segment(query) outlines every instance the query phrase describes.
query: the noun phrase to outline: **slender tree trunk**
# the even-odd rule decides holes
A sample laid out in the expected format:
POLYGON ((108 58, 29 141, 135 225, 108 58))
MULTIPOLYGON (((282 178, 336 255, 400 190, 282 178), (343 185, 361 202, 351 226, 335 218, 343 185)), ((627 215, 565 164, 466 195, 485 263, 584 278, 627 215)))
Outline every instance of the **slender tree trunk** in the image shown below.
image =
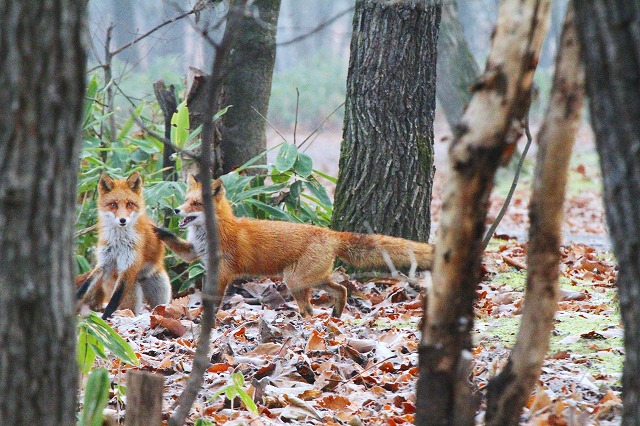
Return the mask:
POLYGON ((546 28, 549 9, 549 0, 504 0, 501 4, 493 42, 485 71, 475 86, 476 91, 457 129, 449 151, 449 175, 443 201, 431 290, 429 296, 422 328, 422 339, 419 349, 420 374, 417 386, 416 423, 420 425, 442 424, 461 425, 473 424, 477 404, 468 383, 469 367, 471 363, 471 332, 474 320, 473 304, 481 270, 482 240, 489 196, 500 157, 507 146, 507 134, 514 117, 529 100, 532 82, 546 28))
MULTIPOLYGON (((243 9, 245 13, 229 13, 227 26, 239 28, 237 35, 233 40, 226 68, 232 71, 227 75, 223 90, 224 96, 223 106, 233 105, 222 118, 221 137, 222 163, 224 173, 228 173, 266 150, 266 123, 263 117, 267 116, 276 51, 275 39, 280 5, 280 0, 257 0, 248 7, 247 0, 232 0, 229 7, 243 9)), ((266 161, 264 157, 262 164, 266 161)))
POLYGON ((503 371, 489 382, 487 411, 486 416, 488 425, 517 425, 521 410, 536 385, 547 350, 559 293, 558 284, 562 219, 568 168, 576 133, 580 123, 584 97, 584 72, 581 62, 573 9, 569 6, 564 23, 556 63, 554 80, 549 105, 538 137, 539 145, 529 214, 531 224, 529 234, 527 281, 524 309, 515 346, 507 364, 503 371))
POLYGON ((623 389, 623 425, 640 425, 640 304, 640 188, 640 116, 640 4, 635 0, 604 1, 594 0, 589 2, 573 1, 586 70, 586 84, 590 105, 590 115, 595 134, 602 169, 606 212, 614 250, 619 266, 617 282, 622 320, 624 325, 625 360, 622 381, 623 389))
POLYGON ((435 105, 435 74, 437 37, 441 5, 428 1, 382 2, 371 0, 357 0, 354 16, 345 110, 344 129, 332 224, 334 229, 365 233, 370 231, 422 241, 428 241, 430 226, 430 207, 433 172, 433 124, 435 105))
POLYGON ((479 68, 468 46, 462 26, 459 21, 457 5, 455 0, 443 2, 442 9, 442 18, 438 37, 437 80, 437 96, 444 111, 448 122, 452 129, 461 119, 465 109, 472 97, 471 88, 480 73, 479 68))
POLYGON ((85 66, 86 57, 82 43, 85 20, 85 1, 53 0, 0 2, 0 105, 6 107, 0 118, 0 420, 5 425, 75 425, 77 371, 75 355, 76 336, 73 297, 74 268, 73 255, 73 228, 75 220, 75 201, 80 139, 79 128, 84 100, 85 66))

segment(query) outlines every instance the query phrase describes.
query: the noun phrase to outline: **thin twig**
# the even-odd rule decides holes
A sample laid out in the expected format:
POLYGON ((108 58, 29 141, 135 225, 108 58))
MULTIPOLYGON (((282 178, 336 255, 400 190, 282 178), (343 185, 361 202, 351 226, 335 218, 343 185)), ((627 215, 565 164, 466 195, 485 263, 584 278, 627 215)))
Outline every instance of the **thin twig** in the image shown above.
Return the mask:
POLYGON ((163 27, 193 14, 200 11, 204 8, 204 2, 198 2, 194 8, 187 12, 181 14, 171 19, 160 24, 133 40, 118 48, 117 48, 110 52, 110 56, 115 56, 124 50, 134 45, 163 27))
POLYGON ((97 228, 97 224, 94 224, 94 225, 87 227, 81 230, 76 231, 74 234, 74 238, 78 238, 79 237, 92 232, 96 230, 97 228))
POLYGON ((276 44, 278 46, 284 46, 295 43, 307 38, 312 35, 320 31, 334 23, 337 20, 343 16, 353 11, 355 7, 350 7, 331 18, 321 23, 309 32, 295 37, 292 39, 276 44))
MULTIPOLYGON (((209 355, 211 332, 222 296, 218 291, 217 283, 219 272, 219 245, 218 226, 213 203, 206 201, 204 205, 205 227, 207 239, 207 259, 205 280, 203 286, 202 305, 203 309, 200 326, 201 332, 194 357, 191 373, 185 388, 179 398, 179 404, 167 423, 171 426, 182 426, 204 381, 204 374, 210 361, 209 355)), ((212 68, 211 80, 207 93, 207 99, 201 140, 200 169, 200 176, 202 183, 202 195, 204 200, 213 200, 211 185, 212 178, 211 165, 211 143, 214 131, 213 124, 214 106, 216 105, 222 83, 223 65, 235 32, 228 27, 216 53, 212 68)))
POLYGON ((518 163, 514 178, 508 194, 502 207, 498 215, 485 235, 482 244, 484 251, 488 245, 497 227, 504 216, 509 205, 516 188, 521 170, 529 148, 532 142, 532 138, 529 127, 529 121, 527 116, 524 122, 524 126, 527 142, 518 163))
MULTIPOLYGON (((328 120, 341 108, 345 105, 345 101, 337 107, 322 121, 318 127, 305 138, 298 148, 300 148, 315 134, 319 132, 319 131, 328 120)), ((315 139, 315 138, 309 143, 311 144, 315 139)))
POLYGON ((296 145, 296 136, 298 119, 299 107, 299 101, 300 93, 299 95, 299 90, 296 86, 296 95, 297 93, 296 100, 295 119, 294 123, 293 138, 293 144, 296 145))
POLYGON ((284 142, 288 142, 286 139, 278 130, 273 124, 269 122, 267 118, 259 112, 256 108, 252 106, 252 108, 276 133, 282 138, 284 142))

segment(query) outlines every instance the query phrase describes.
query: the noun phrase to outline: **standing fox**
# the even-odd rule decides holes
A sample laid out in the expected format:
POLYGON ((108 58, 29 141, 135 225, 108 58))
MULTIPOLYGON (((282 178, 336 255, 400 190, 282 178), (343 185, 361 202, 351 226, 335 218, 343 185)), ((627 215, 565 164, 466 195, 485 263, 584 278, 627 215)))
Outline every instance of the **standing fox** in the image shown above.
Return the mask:
POLYGON ((75 298, 88 302, 93 309, 101 309, 106 293, 112 295, 102 317, 108 319, 117 308, 128 308, 138 315, 141 308, 143 296, 152 307, 171 302, 171 289, 169 279, 164 267, 164 245, 154 231, 154 223, 146 216, 144 201, 142 197, 142 178, 136 171, 126 180, 115 180, 105 173, 100 178, 98 186, 98 220, 99 238, 97 252, 97 264, 91 272, 78 276, 76 281, 79 286, 75 298))
MULTIPOLYGON (((217 218, 221 254, 217 289, 220 299, 224 296, 227 285, 234 277, 246 275, 281 275, 288 286, 303 316, 310 316, 314 313, 309 301, 313 288, 323 288, 336 299, 332 313, 333 317, 340 317, 346 304, 347 289, 331 279, 335 257, 339 258, 359 268, 377 268, 386 267, 385 254, 396 267, 409 268, 415 260, 419 268, 430 269, 433 261, 433 246, 393 237, 374 234, 370 235, 334 231, 316 226, 286 222, 240 218, 235 217, 230 203, 226 198, 222 182, 218 179, 211 184, 217 218)), ((203 198, 201 185, 193 176, 189 176, 185 203, 174 210, 183 219, 178 226, 189 229, 186 241, 161 228, 156 228, 156 232, 172 251, 189 263, 201 257, 206 265, 206 234, 204 226, 203 198)))

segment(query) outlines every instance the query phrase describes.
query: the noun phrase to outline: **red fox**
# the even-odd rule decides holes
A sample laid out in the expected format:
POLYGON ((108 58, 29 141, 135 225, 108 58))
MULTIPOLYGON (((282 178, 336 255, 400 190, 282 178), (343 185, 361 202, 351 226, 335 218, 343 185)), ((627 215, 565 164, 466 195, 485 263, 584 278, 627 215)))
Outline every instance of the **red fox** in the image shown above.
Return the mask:
POLYGON ((75 297, 89 303, 92 309, 101 309, 106 294, 112 294, 102 318, 109 318, 117 308, 127 308, 138 314, 141 308, 143 296, 152 307, 170 302, 171 298, 170 282, 164 266, 164 244, 154 232, 154 223, 146 216, 144 201, 142 197, 142 178, 136 171, 125 180, 115 180, 105 173, 100 178, 98 186, 98 222, 99 236, 96 267, 90 272, 77 277, 76 282, 79 287, 75 297))
MULTIPOLYGON (((227 285, 234 277, 252 275, 281 275, 299 306, 300 313, 304 316, 310 316, 314 313, 309 301, 313 288, 322 288, 336 299, 332 313, 333 317, 340 317, 346 304, 347 289, 331 279, 335 257, 338 257, 359 268, 379 268, 386 267, 385 254, 395 266, 405 268, 411 267, 414 259, 420 269, 431 269, 433 258, 433 245, 378 234, 368 235, 336 231, 311 225, 267 220, 260 220, 236 217, 226 196, 222 183, 218 178, 212 185, 221 252, 217 289, 220 300, 224 295, 227 285)), ((156 228, 156 232, 172 251, 189 263, 201 257, 206 262, 206 238, 201 185, 193 176, 189 176, 185 202, 174 211, 183 218, 178 226, 189 229, 186 241, 161 228, 156 228)))

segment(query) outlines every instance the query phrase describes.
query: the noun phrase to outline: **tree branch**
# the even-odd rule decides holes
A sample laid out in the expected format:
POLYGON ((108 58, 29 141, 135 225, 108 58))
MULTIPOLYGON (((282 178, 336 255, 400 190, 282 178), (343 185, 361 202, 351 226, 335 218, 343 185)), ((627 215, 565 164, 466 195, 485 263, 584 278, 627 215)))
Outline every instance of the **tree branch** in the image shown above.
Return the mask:
MULTIPOLYGON (((209 202, 204 202, 205 226, 207 237, 207 255, 206 273, 202 297, 203 311, 200 324, 201 332, 197 346, 192 369, 186 386, 177 402, 177 408, 169 420, 169 426, 179 426, 183 424, 200 389, 204 380, 203 376, 209 364, 209 357, 211 330, 215 322, 215 318, 223 296, 219 291, 218 281, 219 269, 219 240, 217 222, 213 204, 209 202)), ((223 66, 224 60, 228 54, 234 34, 233 29, 227 28, 222 41, 217 48, 208 89, 208 99, 203 126, 200 160, 200 177, 202 184, 203 200, 213 200, 211 187, 212 173, 211 148, 210 144, 213 139, 213 119, 214 111, 220 91, 224 73, 223 66)))
POLYGON ((538 138, 539 147, 530 206, 530 240, 528 252, 527 282, 524 307, 516 343, 505 368, 501 373, 488 382, 487 425, 517 424, 521 410, 535 386, 547 351, 559 294, 558 284, 562 219, 568 168, 576 133, 579 126, 584 98, 584 71, 580 58, 580 51, 572 3, 568 5, 556 62, 555 73, 550 100, 538 138))

